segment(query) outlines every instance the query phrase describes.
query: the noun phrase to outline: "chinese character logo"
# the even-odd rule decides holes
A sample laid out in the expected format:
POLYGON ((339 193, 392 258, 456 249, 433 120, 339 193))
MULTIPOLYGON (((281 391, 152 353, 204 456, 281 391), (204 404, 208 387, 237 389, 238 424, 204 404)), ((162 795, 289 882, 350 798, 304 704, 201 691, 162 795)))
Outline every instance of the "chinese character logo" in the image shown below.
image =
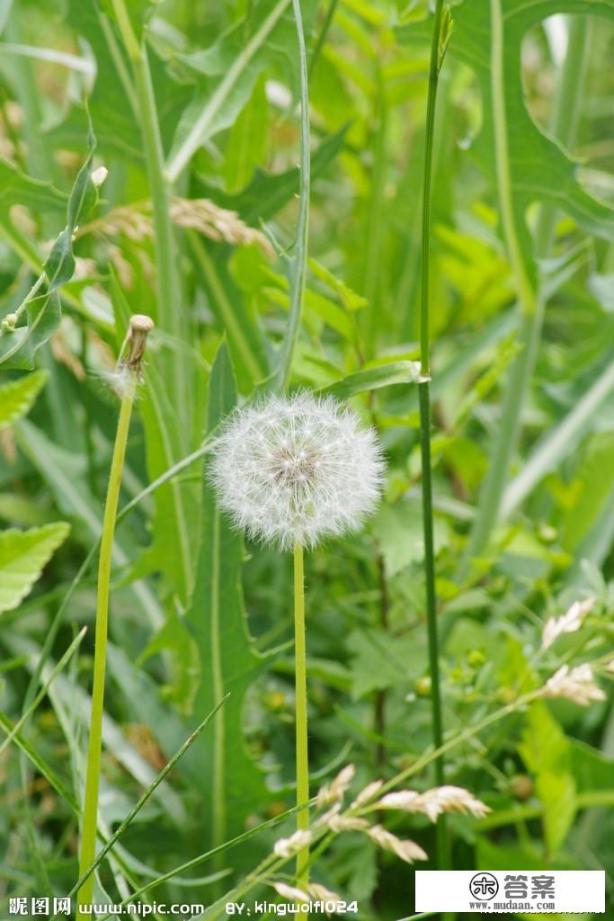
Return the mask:
POLYGON ((481 900, 489 900, 495 897, 498 891, 499 886, 496 878, 493 874, 486 872, 480 872, 471 879, 469 886, 470 891, 474 898, 481 900))
POLYGON ((509 874, 504 877, 504 890, 506 899, 517 899, 526 900, 528 897, 528 877, 522 874, 514 875, 509 874))
POLYGON ((554 887, 555 879, 553 876, 543 875, 534 876, 532 878, 532 885, 531 898, 554 899, 555 895, 554 887))

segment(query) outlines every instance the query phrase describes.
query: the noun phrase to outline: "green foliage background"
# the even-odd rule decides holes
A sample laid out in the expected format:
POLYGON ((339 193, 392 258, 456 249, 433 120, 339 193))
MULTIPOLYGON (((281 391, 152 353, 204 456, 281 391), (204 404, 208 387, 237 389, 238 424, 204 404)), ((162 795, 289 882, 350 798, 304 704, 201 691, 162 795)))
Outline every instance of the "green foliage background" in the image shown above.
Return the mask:
MULTIPOLYGON (((172 875, 143 899, 212 902, 265 855, 293 821, 270 822, 292 805, 294 758, 290 560, 267 547, 247 545, 220 513, 205 478, 206 439, 233 406, 280 380, 290 356, 289 384, 347 399, 381 434, 389 464, 383 503, 363 533, 318 547, 307 559, 308 633, 312 793, 347 761, 357 765, 356 789, 409 767, 431 744, 425 622, 417 373, 424 120, 432 17, 424 0, 305 0, 301 5, 309 75, 304 83, 291 0, 228 0, 224 3, 14 0, 0 5, 0 518, 0 701, 5 734, 27 713, 1 757, 1 896, 64 895, 75 885, 78 815, 88 714, 93 630, 52 673, 95 609, 95 557, 117 411, 109 381, 131 313, 148 313, 156 320, 131 435, 115 554, 101 830, 107 836, 222 695, 230 698, 153 795, 100 868, 100 884, 117 902, 164 873, 172 875), (256 833, 195 869, 172 870, 253 828, 256 833), (103 165, 109 177, 97 188, 90 176, 103 165), (54 676, 33 709, 34 693, 54 676)), ((464 0, 450 5, 452 29, 441 76, 435 140, 431 283, 433 362, 435 528, 445 727, 450 738, 543 682, 563 664, 606 659, 611 646, 614 515, 614 152, 611 128, 614 3, 610 0, 464 0), (541 650, 542 624, 587 596, 596 602, 581 630, 541 650)), ((487 819, 452 817, 454 869, 603 868, 614 874, 614 724, 608 700, 584 709, 568 701, 538 701, 456 746, 447 756, 447 780, 469 789, 493 809, 487 819)), ((412 872, 363 835, 338 836, 317 863, 313 878, 361 903, 359 917, 392 921, 412 914, 412 872)), ((388 828, 434 852, 433 827, 417 817, 390 817, 388 828)), ((428 769, 415 781, 420 790, 431 785, 428 769)))

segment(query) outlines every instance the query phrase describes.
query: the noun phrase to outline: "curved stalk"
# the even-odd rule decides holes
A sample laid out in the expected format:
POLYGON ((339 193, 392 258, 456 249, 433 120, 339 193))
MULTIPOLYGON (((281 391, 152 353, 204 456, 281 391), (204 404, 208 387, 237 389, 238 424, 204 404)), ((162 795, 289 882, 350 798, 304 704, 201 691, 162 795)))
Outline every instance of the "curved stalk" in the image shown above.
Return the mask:
MULTIPOLYGON (((94 860, 95 854, 103 721, 109 601, 113 540, 128 434, 134 399, 134 390, 131 386, 122 398, 114 447, 105 508, 99 561, 95 635, 94 672, 92 695, 92 705, 88 751, 79 872, 81 877, 94 860)), ((78 905, 91 904, 93 897, 94 879, 93 874, 85 881, 78 894, 78 905)))
MULTIPOLYGON (((92 703, 86 773, 79 866, 79 877, 83 876, 95 859, 104 705, 104 692, 106 665, 111 574, 113 557, 113 544, 127 443, 136 387, 148 332, 153 324, 149 318, 138 315, 132 318, 118 367, 126 375, 112 457, 102 528, 98 573, 95 628, 92 703)), ((90 874, 79 890, 77 898, 78 905, 90 904, 93 898, 94 876, 90 874)))
MULTIPOLYGON (((435 749, 441 749, 443 744, 443 731, 439 663, 439 654, 433 525, 431 442, 430 359, 430 246, 432 179, 435 117, 438 82, 445 42, 443 27, 443 0, 437 0, 433 27, 426 118, 422 213, 422 251, 421 274, 420 343, 421 377, 418 386, 419 394, 422 479, 422 501, 427 625, 431 691, 432 736, 435 749)), ((439 869, 447 868, 449 861, 449 845, 444 815, 437 820, 437 860, 439 869)), ((444 783, 444 758, 440 756, 433 762, 437 786, 444 783)))

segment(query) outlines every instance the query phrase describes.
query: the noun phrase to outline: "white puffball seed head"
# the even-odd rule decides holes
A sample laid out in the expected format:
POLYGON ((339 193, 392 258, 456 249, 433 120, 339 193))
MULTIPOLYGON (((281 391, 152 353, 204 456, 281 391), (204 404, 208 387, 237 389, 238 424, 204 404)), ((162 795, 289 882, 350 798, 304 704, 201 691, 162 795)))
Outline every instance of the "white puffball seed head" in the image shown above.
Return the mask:
POLYGON ((312 547, 320 538, 355 530, 376 505, 379 498, 384 469, 382 454, 375 431, 362 427, 356 414, 330 398, 319 399, 308 393, 300 393, 289 397, 270 397, 265 402, 236 411, 214 444, 209 476, 217 491, 219 504, 251 538, 274 543, 286 551, 296 544, 312 547))

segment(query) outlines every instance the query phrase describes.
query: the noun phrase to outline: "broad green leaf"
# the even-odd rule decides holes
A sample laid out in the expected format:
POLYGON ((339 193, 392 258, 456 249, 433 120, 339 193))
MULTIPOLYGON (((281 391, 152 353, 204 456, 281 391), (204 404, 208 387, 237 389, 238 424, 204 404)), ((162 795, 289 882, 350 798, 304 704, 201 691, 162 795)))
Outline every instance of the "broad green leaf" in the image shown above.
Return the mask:
POLYGON ((375 690, 382 690, 394 687, 403 687, 409 692, 411 683, 423 675, 425 671, 426 653, 426 641, 423 631, 413 632, 398 637, 381 629, 371 628, 364 628, 352 632, 346 642, 351 654, 352 692, 353 699, 358 699, 375 690))
POLYGON ((72 278, 75 266, 73 250, 73 237, 76 226, 97 200, 97 192, 91 180, 92 163, 96 142, 90 125, 87 155, 76 177, 67 203, 66 225, 55 241, 43 267, 43 272, 24 301, 15 310, 16 315, 25 311, 27 323, 12 330, 0 330, 0 363, 9 368, 32 368, 36 351, 45 344, 58 327, 61 319, 61 305, 57 290, 72 278), (44 290, 44 295, 37 294, 40 289, 44 290))
MULTIPOLYGON (((297 194, 299 189, 299 169, 293 168, 281 173, 268 173, 259 168, 247 188, 238 194, 232 195, 222 192, 219 188, 205 183, 196 176, 194 182, 200 196, 209 198, 222 207, 236 211, 246 223, 251 224, 269 220, 297 194)), ((315 149, 311 157, 311 179, 315 179, 323 173, 343 148, 346 132, 345 128, 337 133, 329 136, 315 149)))
POLYGON ((569 486, 573 499, 565 503, 562 536, 565 548, 571 550, 578 547, 611 499, 614 488, 614 431, 605 431, 597 434, 589 440, 585 450, 581 452, 579 465, 575 471, 573 479, 569 486))
MULTIPOLYGON (((278 59, 280 53, 291 61, 296 59, 296 36, 290 8, 292 0, 261 0, 254 5, 246 21, 239 22, 228 31, 211 48, 181 57, 184 65, 202 78, 204 86, 182 116, 168 161, 167 171, 172 180, 177 178, 198 148, 220 131, 231 126, 251 95, 255 83, 263 69, 278 59)), ((311 0, 304 4, 307 17, 314 5, 311 0)))
POLYGON ((227 336, 233 363, 239 370, 238 377, 241 391, 249 392, 268 375, 268 367, 262 335, 256 322, 244 300, 241 292, 233 282, 225 262, 213 256, 220 253, 219 247, 213 253, 196 233, 189 233, 188 238, 194 258, 194 265, 208 295, 211 308, 227 336))
POLYGON ((595 791, 612 792, 612 779, 614 775, 614 759, 605 755, 600 751, 582 741, 574 739, 570 741, 570 751, 571 767, 579 794, 595 791))
POLYGON ((67 199, 63 193, 54 188, 52 184, 30 177, 4 158, 0 158, 0 213, 7 218, 10 207, 15 204, 25 205, 35 209, 36 213, 61 212, 65 211, 67 199))
POLYGON ((47 380, 47 373, 43 371, 37 371, 30 374, 0 386, 0 430, 27 414, 47 380))
POLYGON ((63 521, 24 531, 10 529, 0 533, 0 613, 16 608, 20 602, 30 591, 40 576, 43 569, 55 551, 66 538, 71 527, 63 521))
MULTIPOLYGON (((63 513, 76 519, 79 525, 75 528, 76 534, 85 532, 87 544, 99 538, 101 532, 102 510, 92 496, 85 481, 83 459, 55 445, 43 431, 30 424, 28 420, 23 419, 16 423, 15 430, 18 445, 45 481, 63 513)), ((145 582, 137 581, 132 584, 131 588, 153 627, 160 627, 163 621, 163 613, 155 594, 145 582)), ((113 556, 116 565, 125 566, 134 554, 133 547, 126 551, 123 536, 114 541, 113 556)))
POLYGON ((614 361, 611 356, 603 370, 588 390, 568 414, 544 435, 525 462, 521 471, 511 482, 504 493, 502 505, 502 516, 508 516, 526 498, 547 472, 556 468, 564 458, 570 454, 591 423, 591 419, 600 407, 611 395, 614 390, 614 361))
MULTIPOLYGON (((192 588, 199 505, 198 492, 192 485, 174 478, 155 492, 155 510, 151 527, 153 538, 144 560, 149 568, 162 572, 168 585, 185 606, 192 588)), ((145 443, 148 473, 151 481, 163 474, 179 460, 178 447, 184 440, 185 433, 180 431, 177 415, 169 400, 168 391, 156 360, 146 363, 144 374, 145 382, 139 403, 139 408, 145 431, 145 443)), ((131 309, 116 276, 111 274, 111 293, 117 333, 120 342, 127 327, 131 309)))
POLYGON ((238 117, 231 129, 225 151, 224 174, 227 192, 233 195, 245 188, 252 178, 259 163, 265 160, 267 137, 267 102, 264 81, 262 77, 255 84, 250 100, 238 117))
POLYGON ((405 384, 419 381, 420 367, 417 362, 405 361, 397 361, 371 368, 351 374, 339 381, 319 391, 321 395, 330 395, 341 401, 346 400, 359 393, 374 390, 396 384, 405 384))
MULTIPOLYGON (((195 717, 198 721, 230 691, 230 697, 214 718, 213 741, 197 742, 188 757, 189 762, 196 760, 200 774, 203 805, 204 846, 216 845, 244 830, 248 804, 265 804, 269 797, 263 775, 247 755, 242 736, 242 715, 246 691, 267 661, 256 652, 248 632, 241 590, 242 539, 217 506, 214 490, 205 478, 203 496, 203 527, 193 600, 185 619, 197 642, 200 656, 201 679, 195 698, 195 717)), ((207 430, 211 432, 232 410, 236 401, 234 377, 226 345, 222 344, 215 360, 210 379, 207 430)))
POLYGON ((535 788, 544 810, 544 830, 549 850, 554 854, 564 843, 575 817, 577 807, 576 796, 576 785, 571 766, 570 744, 559 724, 543 702, 534 702, 527 713, 526 725, 519 751, 527 767, 535 776, 535 788))
POLYGON ((61 308, 58 294, 54 292, 49 295, 44 295, 31 300, 26 305, 27 324, 0 334, 0 363, 6 370, 11 369, 29 370, 33 368, 35 355, 39 348, 46 343, 59 326, 61 318, 61 308))
POLYGON ((482 164, 498 182, 500 195, 508 196, 513 210, 514 227, 510 229, 520 249, 518 254, 530 283, 535 287, 537 276, 529 231, 526 222, 526 210, 533 201, 544 201, 567 213, 590 233, 614 240, 614 212, 584 191, 577 177, 577 166, 558 145, 540 130, 527 112, 522 82, 521 49, 524 36, 531 27, 560 12, 614 18, 614 5, 608 0, 531 0, 523 4, 515 0, 493 0, 482 4, 466 2, 452 9, 453 29, 449 52, 474 70, 482 92, 483 106, 482 129, 475 147, 482 164), (495 125, 502 125, 505 135, 499 140, 506 151, 506 164, 495 156, 495 125), (502 55, 503 61, 500 76, 491 63, 502 55))
POLYGON ((43 267, 47 280, 48 291, 52 292, 71 279, 74 272, 75 262, 73 251, 73 235, 78 222, 85 217, 97 200, 97 192, 91 180, 92 164, 96 141, 91 128, 88 135, 88 149, 86 157, 77 175, 68 200, 66 226, 57 238, 43 267))
MULTIPOLYGON (((378 512, 372 522, 372 529, 383 556, 388 577, 392 577, 412 563, 421 562, 424 556, 424 541, 420 503, 416 500, 403 500, 391 506, 383 506, 378 512)), ((448 531, 445 521, 438 516, 434 521, 435 531, 435 543, 436 549, 444 544, 448 531)))

